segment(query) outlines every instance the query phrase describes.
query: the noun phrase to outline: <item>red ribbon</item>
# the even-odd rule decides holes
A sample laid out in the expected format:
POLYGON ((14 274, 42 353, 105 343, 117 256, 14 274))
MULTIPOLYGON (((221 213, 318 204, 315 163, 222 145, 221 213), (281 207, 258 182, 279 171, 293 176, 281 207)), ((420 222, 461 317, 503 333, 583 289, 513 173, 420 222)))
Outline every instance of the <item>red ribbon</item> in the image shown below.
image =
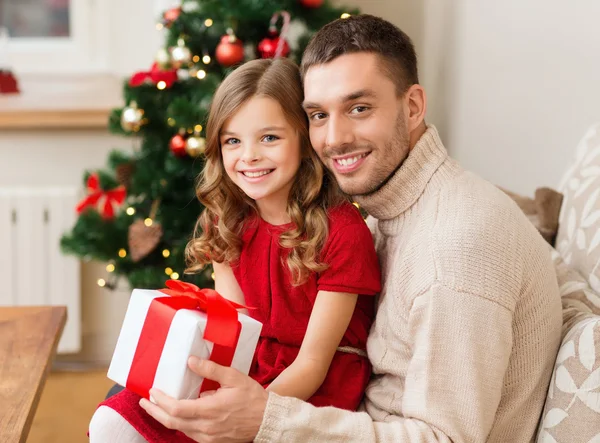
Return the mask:
POLYGON ((178 79, 177 70, 173 69, 169 70, 164 70, 160 69, 159 65, 155 62, 152 66, 150 71, 141 71, 133 74, 129 81, 129 85, 133 87, 137 87, 145 83, 148 83, 156 85, 159 81, 165 81, 166 88, 170 88, 178 79))
MULTIPOLYGON (((214 290, 208 289, 201 289, 190 283, 173 280, 168 280, 165 285, 169 288, 158 290, 169 296, 153 298, 149 308, 136 349, 126 384, 127 388, 145 398, 149 398, 149 391, 154 382, 156 372, 170 326, 177 311, 181 309, 190 309, 204 312, 208 315, 203 338, 213 343, 213 349, 209 359, 223 366, 230 366, 236 349, 241 329, 237 309, 247 308, 224 298, 214 290)), ((204 380, 200 392, 215 390, 219 388, 219 384, 211 380, 204 380)))
POLYGON ((115 212, 115 206, 122 205, 126 197, 126 190, 124 186, 119 186, 109 191, 105 191, 100 188, 98 173, 91 174, 87 181, 88 196, 85 198, 78 204, 76 209, 78 214, 79 214, 89 207, 93 207, 97 205, 102 198, 104 201, 100 213, 104 219, 113 219, 115 212))

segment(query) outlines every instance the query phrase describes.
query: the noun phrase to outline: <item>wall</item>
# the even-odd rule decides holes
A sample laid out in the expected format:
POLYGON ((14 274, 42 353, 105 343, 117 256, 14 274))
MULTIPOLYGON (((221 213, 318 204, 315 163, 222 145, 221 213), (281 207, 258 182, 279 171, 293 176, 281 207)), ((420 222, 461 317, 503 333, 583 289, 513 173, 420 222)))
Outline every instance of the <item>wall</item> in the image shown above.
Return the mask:
MULTIPOLYGON (((448 20, 438 16, 439 24, 451 31, 448 40, 439 38, 438 58, 429 62, 445 67, 448 77, 435 92, 445 98, 435 117, 441 117, 446 141, 453 155, 465 165, 491 181, 516 191, 530 194, 539 186, 557 186, 578 141, 590 123, 600 120, 600 33, 598 29, 600 2, 588 0, 567 3, 557 0, 544 0, 489 2, 463 0, 455 2, 455 10, 448 20), (441 54, 447 59, 441 63, 441 54)), ((437 100, 435 93, 430 99, 437 100)))

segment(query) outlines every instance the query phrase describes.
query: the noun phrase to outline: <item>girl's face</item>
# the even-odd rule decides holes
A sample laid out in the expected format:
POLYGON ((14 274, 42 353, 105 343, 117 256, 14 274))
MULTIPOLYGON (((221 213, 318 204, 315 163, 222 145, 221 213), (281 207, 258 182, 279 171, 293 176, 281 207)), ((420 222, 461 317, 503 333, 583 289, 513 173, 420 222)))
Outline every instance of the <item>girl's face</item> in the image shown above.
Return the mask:
POLYGON ((298 133, 287 121, 279 104, 271 98, 255 96, 244 103, 233 116, 226 121, 220 133, 221 152, 226 173, 241 190, 256 202, 260 212, 285 211, 289 194, 301 162, 300 141, 298 133))

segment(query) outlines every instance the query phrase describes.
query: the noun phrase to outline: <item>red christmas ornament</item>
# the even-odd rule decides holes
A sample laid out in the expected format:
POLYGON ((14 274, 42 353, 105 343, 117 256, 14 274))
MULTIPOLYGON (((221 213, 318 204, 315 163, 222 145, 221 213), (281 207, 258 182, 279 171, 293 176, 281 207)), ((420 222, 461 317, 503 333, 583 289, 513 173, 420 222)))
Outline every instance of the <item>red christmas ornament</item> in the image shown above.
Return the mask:
POLYGON ((322 6, 324 0, 300 0, 301 5, 308 8, 318 8, 322 6))
POLYGON ((181 7, 175 7, 164 12, 163 17, 163 22, 164 26, 169 27, 170 27, 173 22, 177 20, 181 13, 181 7))
POLYGON ((278 36, 275 36, 271 38, 268 37, 263 39, 258 45, 258 50, 262 58, 274 58, 276 55, 278 44, 282 44, 281 52, 278 56, 285 57, 290 53, 290 48, 288 42, 284 39, 278 36))
POLYGON ((286 57, 290 52, 290 48, 288 43, 285 38, 287 35, 291 19, 290 14, 286 11, 275 12, 270 20, 269 33, 270 37, 266 37, 259 43, 257 48, 262 58, 267 58, 286 57), (278 35, 276 24, 280 17, 283 19, 283 23, 280 34, 278 35))
POLYGON ((237 38, 231 31, 229 34, 222 37, 220 42, 216 49, 216 53, 215 54, 218 62, 224 66, 232 66, 242 62, 244 59, 244 49, 242 41, 237 38))
POLYGON ((169 146, 171 151, 175 156, 179 157, 183 157, 187 155, 186 150, 186 139, 180 134, 176 134, 171 140, 169 146))

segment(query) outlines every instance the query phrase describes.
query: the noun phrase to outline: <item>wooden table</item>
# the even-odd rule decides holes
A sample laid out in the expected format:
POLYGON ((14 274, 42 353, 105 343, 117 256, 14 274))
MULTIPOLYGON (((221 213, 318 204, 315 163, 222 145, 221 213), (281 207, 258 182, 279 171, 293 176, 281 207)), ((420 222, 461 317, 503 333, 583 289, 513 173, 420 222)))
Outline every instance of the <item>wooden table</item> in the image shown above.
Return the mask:
POLYGON ((66 320, 66 308, 62 306, 45 307, 0 307, 0 443, 25 442, 31 425, 50 365, 66 320))

